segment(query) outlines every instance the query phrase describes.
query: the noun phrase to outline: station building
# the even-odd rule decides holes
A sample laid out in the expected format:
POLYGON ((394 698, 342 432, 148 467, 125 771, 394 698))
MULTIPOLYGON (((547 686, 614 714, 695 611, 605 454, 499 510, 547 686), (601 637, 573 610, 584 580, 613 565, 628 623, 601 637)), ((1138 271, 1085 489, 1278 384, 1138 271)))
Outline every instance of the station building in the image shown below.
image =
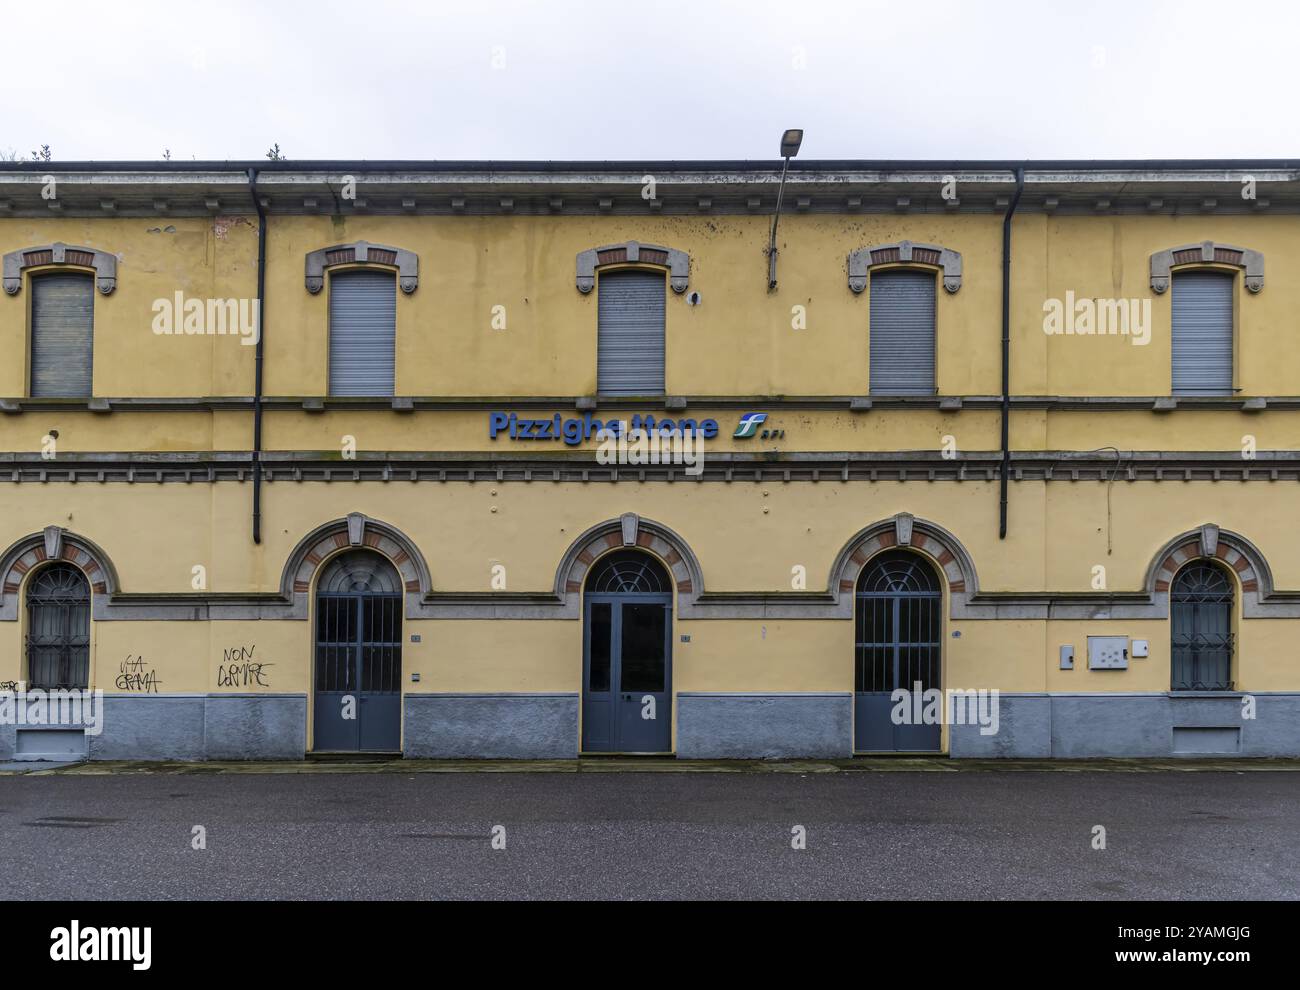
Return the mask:
POLYGON ((625 163, 45 163, 0 165, 0 669, 0 758, 283 759, 354 751, 440 758, 571 758, 588 754, 673 754, 682 758, 820 758, 919 752, 963 757, 1300 756, 1300 335, 1300 162, 809 162, 791 166, 771 249, 780 170, 765 162, 625 163), (94 730, 28 715, 31 699, 80 688, 104 693, 94 730))

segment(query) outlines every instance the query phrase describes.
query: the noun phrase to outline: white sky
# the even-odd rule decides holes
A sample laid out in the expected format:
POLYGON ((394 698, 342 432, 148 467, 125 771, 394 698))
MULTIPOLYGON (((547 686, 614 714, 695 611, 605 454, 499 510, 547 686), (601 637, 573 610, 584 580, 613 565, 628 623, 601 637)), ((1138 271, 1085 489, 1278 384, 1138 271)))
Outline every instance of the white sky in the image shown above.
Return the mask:
POLYGON ((47 142, 57 160, 157 159, 169 147, 173 160, 260 158, 274 141, 288 158, 569 159, 775 158, 781 130, 800 125, 807 131, 801 158, 1119 158, 1300 156, 1295 77, 1300 4, 1174 0, 996 2, 803 0, 509 0, 191 2, 187 0, 60 0, 54 3, 5 1, 0 18, 0 63, 8 92, 0 125, 0 151, 15 149, 24 158, 47 142))

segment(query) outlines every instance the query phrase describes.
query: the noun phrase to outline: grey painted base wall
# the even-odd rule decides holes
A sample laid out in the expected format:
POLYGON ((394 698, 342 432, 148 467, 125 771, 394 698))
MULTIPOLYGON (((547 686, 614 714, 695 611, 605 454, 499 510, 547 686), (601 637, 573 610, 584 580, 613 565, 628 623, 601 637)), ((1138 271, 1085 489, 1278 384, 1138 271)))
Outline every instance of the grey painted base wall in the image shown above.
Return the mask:
POLYGON ((1254 718, 1243 718, 1245 695, 1209 694, 1105 694, 1000 695, 1000 727, 997 735, 981 736, 978 726, 952 726, 949 745, 953 758, 1062 758, 1211 756, 1300 757, 1300 693, 1261 693, 1248 696, 1254 700, 1254 718))
MULTIPOLYGON (((1252 694, 1255 718, 1243 718, 1243 694, 1002 694, 997 734, 984 736, 977 725, 950 727, 950 751, 953 758, 1061 758, 1214 756, 1300 757, 1300 693, 1252 694)), ((0 724, 0 758, 72 758, 81 745, 91 760, 301 760, 307 751, 307 695, 221 695, 105 696, 101 734, 83 736, 54 729, 0 724)), ((683 693, 677 697, 677 756, 686 759, 760 759, 847 758, 853 754, 853 694, 777 694, 683 693)), ((572 759, 578 756, 580 704, 578 694, 408 694, 404 700, 404 755, 411 758, 476 759, 572 759)))
POLYGON ((410 694, 404 698, 404 755, 413 758, 514 759, 572 759, 578 757, 579 697, 575 694, 410 694))
MULTIPOLYGON (((91 760, 260 760, 303 759, 306 747, 306 695, 182 695, 104 696, 99 734, 84 733, 86 753, 91 760)), ((35 731, 21 726, 1 726, 0 731, 0 758, 31 757, 30 746, 24 747, 22 737, 35 731)))
POLYGON ((772 694, 682 693, 678 695, 677 754, 681 758, 722 759, 842 758, 851 755, 853 695, 849 694, 772 694))

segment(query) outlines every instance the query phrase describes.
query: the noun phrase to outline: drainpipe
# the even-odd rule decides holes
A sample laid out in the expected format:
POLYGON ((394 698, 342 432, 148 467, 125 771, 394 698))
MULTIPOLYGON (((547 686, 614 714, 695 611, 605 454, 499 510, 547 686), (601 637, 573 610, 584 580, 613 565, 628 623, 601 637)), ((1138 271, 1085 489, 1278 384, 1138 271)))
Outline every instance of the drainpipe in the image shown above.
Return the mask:
POLYGON ((1009 436, 1010 406, 1010 286, 1011 264, 1011 222, 1021 197, 1024 185, 1024 168, 1016 168, 1014 172, 1016 184, 1016 189, 1004 218, 1002 244, 1002 325, 1001 354, 1002 370, 1000 503, 999 510, 999 539, 1006 539, 1008 519, 1008 490, 1010 463, 1009 436))
POLYGON ((264 336, 265 317, 264 300, 266 256, 266 231, 267 221, 256 186, 257 170, 249 167, 247 174, 254 206, 259 219, 258 234, 257 301, 257 337, 255 349, 254 417, 252 463, 253 500, 252 513, 252 539, 255 544, 261 544, 261 464, 262 440, 264 336))

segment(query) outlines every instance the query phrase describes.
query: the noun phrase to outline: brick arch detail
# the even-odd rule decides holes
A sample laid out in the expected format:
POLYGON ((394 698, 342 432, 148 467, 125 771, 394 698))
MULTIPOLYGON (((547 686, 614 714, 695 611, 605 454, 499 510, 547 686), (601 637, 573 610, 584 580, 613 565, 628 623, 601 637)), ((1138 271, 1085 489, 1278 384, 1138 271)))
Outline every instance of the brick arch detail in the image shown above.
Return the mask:
POLYGON ((566 605, 576 606, 580 598, 588 572, 597 559, 614 550, 629 548, 639 548, 659 558, 667 569, 675 585, 679 606, 686 606, 697 600, 703 590, 703 580, 699 562, 687 543, 667 526, 631 513, 626 513, 619 518, 607 520, 590 528, 572 543, 562 558, 556 574, 555 593, 566 605))
POLYGON ((345 518, 337 519, 318 527, 301 540, 290 555, 281 578, 281 593, 296 604, 305 606, 314 586, 314 580, 321 566, 338 552, 349 549, 369 548, 386 557, 398 570, 406 593, 408 617, 412 617, 412 608, 432 591, 431 577, 426 563, 413 541, 394 526, 360 513, 352 513, 345 518))
POLYGON ((109 596, 119 590, 117 574, 108 555, 89 539, 58 526, 49 526, 42 532, 28 535, 11 545, 0 558, 0 621, 17 621, 21 608, 21 591, 29 574, 46 562, 63 561, 78 567, 86 577, 95 596, 109 596))
POLYGON ((1168 595, 1174 577, 1183 566, 1197 559, 1210 559, 1220 561, 1236 574, 1243 594, 1262 597, 1272 593, 1272 578, 1267 563, 1257 548, 1242 536, 1219 528, 1213 524, 1206 524, 1198 530, 1183 534, 1168 543, 1156 556, 1148 572, 1145 589, 1154 594, 1168 595))
POLYGON ((930 558, 942 572, 954 606, 978 592, 978 578, 968 552, 954 535, 936 524, 902 512, 894 517, 874 523, 855 535, 841 551, 832 567, 828 587, 841 606, 851 606, 862 571, 871 559, 882 551, 897 548, 916 550, 930 558))

